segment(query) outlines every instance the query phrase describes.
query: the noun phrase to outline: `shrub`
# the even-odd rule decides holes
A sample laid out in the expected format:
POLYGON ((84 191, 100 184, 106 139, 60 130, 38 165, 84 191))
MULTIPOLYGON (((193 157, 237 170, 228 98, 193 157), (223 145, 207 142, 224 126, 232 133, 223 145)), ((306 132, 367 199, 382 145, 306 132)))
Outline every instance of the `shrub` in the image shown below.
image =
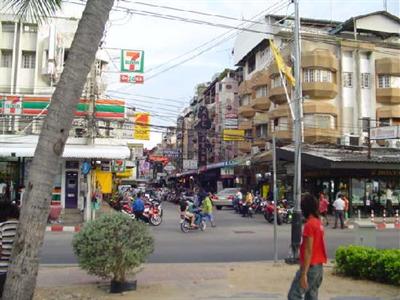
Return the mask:
POLYGON ((154 241, 148 230, 147 226, 141 222, 133 221, 130 217, 120 213, 111 213, 113 214, 104 215, 93 221, 87 223, 73 239, 73 247, 75 255, 78 257, 79 265, 89 273, 104 278, 111 278, 116 282, 125 282, 125 274, 140 266, 145 260, 149 254, 153 252, 154 246, 154 241))
POLYGON ((361 246, 352 246, 344 247, 342 246, 337 249, 335 257, 336 269, 340 274, 362 279, 367 279, 396 285, 400 285, 400 249, 388 249, 384 250, 361 246))

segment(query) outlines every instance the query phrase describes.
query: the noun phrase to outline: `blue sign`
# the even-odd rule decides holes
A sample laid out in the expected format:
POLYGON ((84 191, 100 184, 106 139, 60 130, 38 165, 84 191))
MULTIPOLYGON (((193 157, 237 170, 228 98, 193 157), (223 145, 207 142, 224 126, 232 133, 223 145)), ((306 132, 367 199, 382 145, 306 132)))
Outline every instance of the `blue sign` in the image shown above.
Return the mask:
POLYGON ((82 163, 81 170, 84 175, 86 175, 90 172, 91 168, 91 164, 89 162, 85 161, 82 163))

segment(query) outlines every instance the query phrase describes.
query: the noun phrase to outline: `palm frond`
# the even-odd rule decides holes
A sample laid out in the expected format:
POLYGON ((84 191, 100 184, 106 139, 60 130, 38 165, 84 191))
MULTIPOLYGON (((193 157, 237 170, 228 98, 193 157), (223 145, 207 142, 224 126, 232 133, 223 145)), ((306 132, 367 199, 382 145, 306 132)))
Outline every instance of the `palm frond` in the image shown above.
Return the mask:
POLYGON ((3 0, 5 9, 10 9, 19 16, 20 19, 29 19, 35 22, 42 23, 45 19, 54 15, 57 10, 61 7, 62 0, 3 0))

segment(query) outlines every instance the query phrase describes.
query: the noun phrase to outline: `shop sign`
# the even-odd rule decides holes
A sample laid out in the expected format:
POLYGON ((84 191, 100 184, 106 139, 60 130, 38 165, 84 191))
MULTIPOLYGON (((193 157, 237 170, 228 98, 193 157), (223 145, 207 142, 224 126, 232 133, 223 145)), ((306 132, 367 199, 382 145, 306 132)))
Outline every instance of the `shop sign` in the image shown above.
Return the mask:
POLYGON ((189 160, 185 159, 184 161, 183 159, 183 169, 188 170, 194 170, 198 168, 198 164, 197 160, 189 160))
POLYGON ((112 163, 112 172, 116 173, 125 172, 126 168, 125 160, 113 160, 112 163))
POLYGON ((144 78, 142 75, 126 74, 120 74, 120 83, 126 83, 143 84, 144 82, 144 78))
POLYGON ((4 114, 15 114, 17 115, 22 114, 22 103, 21 98, 17 97, 16 97, 11 100, 4 100, 4 114))
POLYGON ((164 168, 164 170, 170 173, 171 172, 175 170, 176 169, 175 166, 172 165, 172 163, 168 163, 164 168))
POLYGON ((211 119, 210 121, 208 110, 206 106, 201 106, 199 109, 198 115, 197 116, 200 121, 197 129, 199 129, 198 134, 198 166, 205 166, 207 163, 207 151, 212 151, 211 145, 207 145, 209 144, 207 140, 207 132, 211 127, 211 119))
POLYGON ((134 114, 134 131, 133 138, 137 140, 150 140, 150 114, 146 112, 138 112, 134 114))
POLYGON ((167 150, 163 150, 163 155, 167 157, 174 158, 176 158, 180 156, 180 150, 176 149, 165 149, 167 150))
POLYGON ((110 172, 111 170, 111 166, 110 161, 102 161, 100 165, 100 169, 101 171, 110 172))
POLYGON ((121 72, 125 72, 142 73, 144 72, 144 51, 142 50, 132 50, 122 49, 121 52, 121 72))
POLYGON ((400 126, 385 126, 381 127, 371 128, 371 133, 370 131, 371 139, 372 140, 377 140, 392 139, 396 139, 400 138, 400 126))
POLYGON ((243 141, 244 139, 244 134, 245 134, 244 130, 234 129, 224 129, 223 134, 223 140, 226 141, 243 141))
POLYGON ((221 168, 221 177, 230 177, 234 176, 234 168, 228 167, 224 167, 226 168, 221 168))

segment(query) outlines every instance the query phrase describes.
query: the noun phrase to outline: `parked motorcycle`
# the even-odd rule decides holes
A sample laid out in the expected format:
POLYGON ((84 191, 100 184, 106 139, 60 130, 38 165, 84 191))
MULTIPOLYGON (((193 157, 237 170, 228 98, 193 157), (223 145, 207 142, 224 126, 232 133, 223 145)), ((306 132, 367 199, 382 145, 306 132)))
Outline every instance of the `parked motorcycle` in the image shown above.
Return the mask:
MULTIPOLYGON (((273 201, 272 202, 268 202, 268 201, 264 204, 264 208, 263 213, 264 217, 269 223, 273 223, 274 221, 274 213, 275 205, 273 201)), ((280 225, 282 224, 282 207, 281 209, 278 205, 277 212, 277 224, 280 225)))
MULTIPOLYGON (((160 211, 158 205, 154 203, 148 202, 149 203, 145 203, 145 209, 143 213, 143 220, 141 220, 154 226, 159 226, 162 222, 161 212, 160 211)), ((127 203, 123 205, 121 212, 126 214, 132 218, 133 220, 137 218, 136 217, 131 205, 127 203)))
POLYGON ((293 214, 293 208, 282 208, 282 221, 283 223, 290 224, 292 222, 293 214))

